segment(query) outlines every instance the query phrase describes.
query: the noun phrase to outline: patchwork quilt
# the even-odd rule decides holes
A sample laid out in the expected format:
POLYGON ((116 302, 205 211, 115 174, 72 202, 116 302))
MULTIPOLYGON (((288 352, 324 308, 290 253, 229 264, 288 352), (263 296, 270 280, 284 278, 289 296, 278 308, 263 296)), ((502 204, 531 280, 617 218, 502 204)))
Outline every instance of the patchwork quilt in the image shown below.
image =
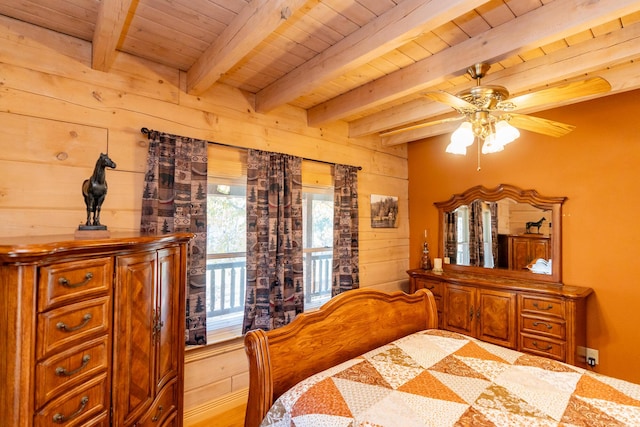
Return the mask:
POLYGON ((529 355, 442 330, 426 330, 405 337, 304 380, 282 395, 274 404, 262 423, 262 427, 387 426, 510 426, 640 426, 640 385, 597 374, 577 367, 540 357, 529 355))

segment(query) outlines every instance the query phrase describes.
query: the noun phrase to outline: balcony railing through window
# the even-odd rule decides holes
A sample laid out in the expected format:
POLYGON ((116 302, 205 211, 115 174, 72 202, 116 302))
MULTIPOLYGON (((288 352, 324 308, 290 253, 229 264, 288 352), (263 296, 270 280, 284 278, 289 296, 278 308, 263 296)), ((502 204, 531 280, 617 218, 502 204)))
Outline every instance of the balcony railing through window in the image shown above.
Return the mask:
MULTIPOLYGON (((228 314, 239 313, 243 311, 246 285, 246 253, 235 253, 220 255, 209 255, 207 261, 207 284, 208 288, 206 305, 207 309, 207 317, 219 316, 228 314)), ((305 307, 309 308, 319 305, 330 297, 331 289, 332 249, 323 249, 319 250, 308 250, 303 254, 305 297, 305 307)))

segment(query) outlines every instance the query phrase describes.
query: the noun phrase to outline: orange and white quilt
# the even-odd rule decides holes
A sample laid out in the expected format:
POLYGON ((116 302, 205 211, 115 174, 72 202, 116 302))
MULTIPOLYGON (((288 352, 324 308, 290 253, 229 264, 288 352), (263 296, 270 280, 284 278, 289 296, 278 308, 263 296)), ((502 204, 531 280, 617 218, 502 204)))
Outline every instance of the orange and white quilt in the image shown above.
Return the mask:
POLYGON ((442 330, 427 330, 410 335, 306 379, 282 395, 274 404, 262 422, 262 427, 387 426, 506 426, 640 426, 640 385, 597 374, 577 367, 540 357, 529 355, 442 330))

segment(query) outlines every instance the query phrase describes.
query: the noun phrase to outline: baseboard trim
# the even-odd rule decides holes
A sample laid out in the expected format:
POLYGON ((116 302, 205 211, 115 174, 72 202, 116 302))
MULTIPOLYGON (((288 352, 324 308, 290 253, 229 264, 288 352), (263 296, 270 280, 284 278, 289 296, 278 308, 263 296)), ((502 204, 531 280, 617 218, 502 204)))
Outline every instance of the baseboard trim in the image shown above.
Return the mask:
POLYGON ((215 400, 203 404, 184 412, 184 427, 188 427, 212 418, 238 406, 246 405, 248 397, 248 387, 229 394, 215 400))

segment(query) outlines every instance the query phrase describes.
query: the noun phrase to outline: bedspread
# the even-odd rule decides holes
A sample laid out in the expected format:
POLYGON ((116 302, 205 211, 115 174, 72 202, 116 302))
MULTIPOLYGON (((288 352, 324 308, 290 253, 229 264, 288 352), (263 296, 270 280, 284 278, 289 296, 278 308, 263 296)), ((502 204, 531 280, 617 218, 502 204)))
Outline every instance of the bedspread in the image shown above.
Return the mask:
POLYGON ((262 427, 383 426, 608 426, 640 426, 640 385, 609 377, 545 358, 529 355, 442 330, 427 330, 410 335, 306 379, 289 390, 276 401, 262 423, 262 427))

